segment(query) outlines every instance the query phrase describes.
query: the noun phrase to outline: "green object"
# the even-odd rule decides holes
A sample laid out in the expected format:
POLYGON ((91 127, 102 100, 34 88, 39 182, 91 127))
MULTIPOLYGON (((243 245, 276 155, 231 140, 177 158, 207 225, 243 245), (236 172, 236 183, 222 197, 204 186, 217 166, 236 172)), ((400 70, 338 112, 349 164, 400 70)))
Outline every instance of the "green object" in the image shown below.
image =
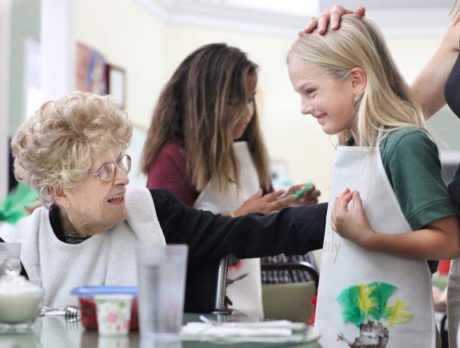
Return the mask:
MULTIPOLYGON (((380 144, 380 151, 384 168, 390 181, 403 213, 413 230, 417 230, 438 219, 457 214, 440 173, 437 145, 422 131, 411 127, 405 127, 391 132, 380 144)), ((438 261, 430 260, 428 264, 432 273, 437 271, 438 261)))
POLYGON ((21 218, 29 214, 25 208, 35 206, 39 204, 38 198, 38 194, 36 190, 25 184, 21 182, 10 194, 4 201, 0 202, 0 221, 4 221, 8 223, 13 224, 17 223, 21 218))
POLYGON ((305 193, 309 191, 313 188, 313 183, 311 182, 307 182, 304 187, 298 191, 293 194, 290 195, 290 197, 297 199, 297 200, 301 198, 305 193))
POLYGON ((393 304, 389 304, 390 297, 396 292, 397 287, 391 284, 380 282, 370 282, 372 283, 355 285, 344 289, 337 298, 342 307, 342 317, 345 323, 351 323, 360 328, 362 324, 366 323, 370 320, 378 322, 386 321, 390 325, 405 323, 411 319, 412 315, 407 306, 406 302, 398 298, 394 302, 393 304))

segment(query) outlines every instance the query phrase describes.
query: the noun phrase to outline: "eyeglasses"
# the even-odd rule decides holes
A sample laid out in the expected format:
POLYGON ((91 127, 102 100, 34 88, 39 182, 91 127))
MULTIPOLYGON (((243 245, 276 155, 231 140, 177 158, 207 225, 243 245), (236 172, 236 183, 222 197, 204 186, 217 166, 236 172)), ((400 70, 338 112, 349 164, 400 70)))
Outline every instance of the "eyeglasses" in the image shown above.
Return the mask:
POLYGON ((131 158, 128 154, 124 154, 116 162, 106 163, 102 167, 95 172, 89 173, 88 174, 99 178, 102 181, 107 183, 113 181, 116 175, 118 167, 123 170, 127 175, 131 168, 131 158))

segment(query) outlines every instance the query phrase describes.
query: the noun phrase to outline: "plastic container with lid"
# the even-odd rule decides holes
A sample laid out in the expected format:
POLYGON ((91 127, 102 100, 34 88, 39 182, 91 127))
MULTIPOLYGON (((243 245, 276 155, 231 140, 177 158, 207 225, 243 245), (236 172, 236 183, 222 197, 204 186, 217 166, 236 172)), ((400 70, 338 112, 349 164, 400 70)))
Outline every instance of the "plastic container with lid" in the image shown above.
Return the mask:
POLYGON ((71 295, 77 296, 80 306, 80 310, 81 322, 84 327, 89 330, 98 330, 96 304, 94 298, 97 295, 132 295, 131 312, 130 330, 139 330, 137 303, 138 288, 133 286, 84 286, 76 288, 71 291, 71 295))

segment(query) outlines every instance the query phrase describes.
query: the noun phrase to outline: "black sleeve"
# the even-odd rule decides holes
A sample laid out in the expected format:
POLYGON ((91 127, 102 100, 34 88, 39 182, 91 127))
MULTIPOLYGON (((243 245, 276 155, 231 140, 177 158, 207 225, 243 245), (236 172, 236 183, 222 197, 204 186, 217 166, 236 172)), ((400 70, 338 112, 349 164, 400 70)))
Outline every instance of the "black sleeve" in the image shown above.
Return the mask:
POLYGON ((268 215, 252 214, 237 218, 218 215, 185 206, 166 190, 155 189, 151 191, 159 221, 168 244, 178 243, 189 244, 189 262, 196 263, 219 259, 224 255, 233 254, 239 258, 248 258, 277 255, 283 253, 288 255, 303 254, 322 247, 327 209, 327 204, 322 204, 292 208, 287 208, 275 214, 268 215))

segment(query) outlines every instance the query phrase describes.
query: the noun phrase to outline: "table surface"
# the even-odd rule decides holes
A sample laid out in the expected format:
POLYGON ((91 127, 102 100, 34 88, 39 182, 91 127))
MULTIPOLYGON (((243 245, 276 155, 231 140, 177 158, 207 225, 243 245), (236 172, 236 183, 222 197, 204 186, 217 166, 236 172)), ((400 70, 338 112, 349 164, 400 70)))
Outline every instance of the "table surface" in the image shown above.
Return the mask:
MULTIPOLYGON (((319 342, 266 342, 262 343, 248 342, 241 342, 237 343, 233 342, 226 344, 222 341, 215 342, 189 341, 170 342, 164 343, 141 341, 138 332, 132 332, 126 337, 99 337, 96 331, 90 331, 84 330, 79 321, 70 321, 66 320, 62 317, 39 317, 27 333, 0 333, 0 348, 94 348, 110 348, 114 347, 121 348, 184 348, 207 347, 240 347, 238 348, 255 347, 268 348, 289 347, 320 348, 319 342)), ((186 314, 183 322, 198 321, 199 319, 198 315, 192 314, 186 314)))

